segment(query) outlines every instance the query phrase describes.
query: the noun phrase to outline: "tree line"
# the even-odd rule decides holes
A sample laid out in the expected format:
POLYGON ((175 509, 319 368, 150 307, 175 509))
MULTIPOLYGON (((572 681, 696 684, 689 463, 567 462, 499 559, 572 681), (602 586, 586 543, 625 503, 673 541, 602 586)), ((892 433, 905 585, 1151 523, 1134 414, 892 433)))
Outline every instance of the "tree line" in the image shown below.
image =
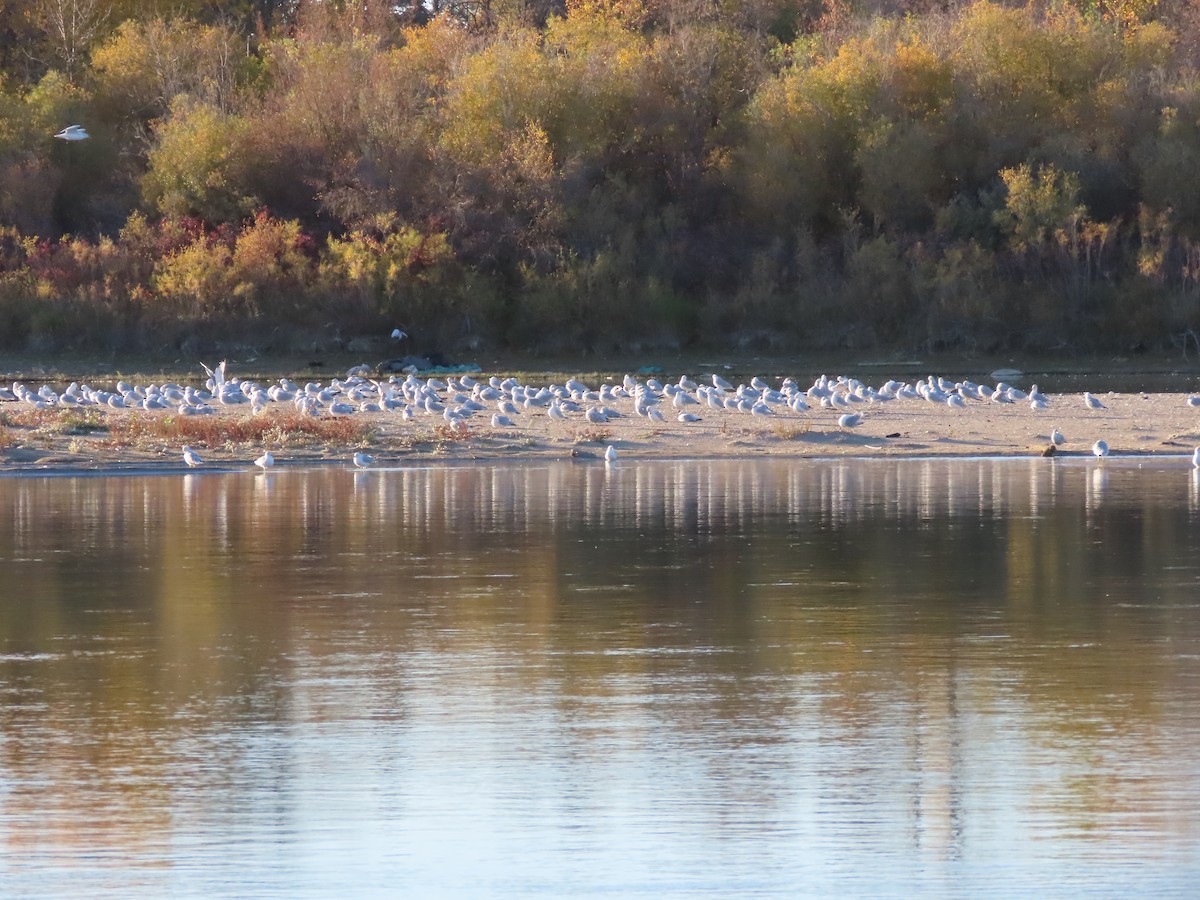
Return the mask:
POLYGON ((13 0, 0 7, 0 347, 40 351, 189 348, 236 341, 279 352, 402 326, 427 347, 515 347, 536 353, 711 346, 776 351, 809 347, 944 350, 1200 350, 1200 12, 1187 0, 1075 0, 1033 4, 818 0, 524 0, 412 4, 286 0, 179 0, 166 18, 155 0, 13 0), (65 124, 84 125, 87 141, 54 140, 65 124))

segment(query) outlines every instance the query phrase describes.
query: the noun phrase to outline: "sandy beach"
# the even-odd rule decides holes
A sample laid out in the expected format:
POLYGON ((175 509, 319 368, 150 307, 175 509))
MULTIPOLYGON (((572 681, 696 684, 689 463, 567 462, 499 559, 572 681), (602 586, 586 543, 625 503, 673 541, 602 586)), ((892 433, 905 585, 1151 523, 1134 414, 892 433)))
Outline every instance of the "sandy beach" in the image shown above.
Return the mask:
POLYGON ((635 413, 630 398, 609 405, 622 415, 601 424, 590 423, 581 412, 557 420, 536 406, 512 416, 513 427, 494 427, 491 408, 455 425, 423 412, 407 420, 395 412, 357 412, 322 434, 300 433, 290 404, 273 404, 255 415, 248 406, 216 406, 212 415, 190 419, 171 410, 31 408, 24 402, 0 403, 0 471, 183 469, 182 445, 193 445, 208 467, 249 467, 264 449, 273 451, 276 467, 350 460, 356 449, 372 453, 376 467, 437 460, 601 459, 610 445, 621 460, 683 458, 1045 456, 1053 427, 1061 429, 1066 441, 1053 455, 1090 456, 1096 439, 1107 441, 1111 456, 1188 456, 1200 442, 1200 413, 1182 393, 1126 394, 1100 394, 1105 409, 1088 409, 1080 394, 1047 394, 1048 408, 1034 411, 1027 402, 1001 403, 972 400, 962 410, 916 398, 854 404, 863 421, 855 428, 838 427, 839 410, 818 407, 798 413, 780 404, 769 416, 699 405, 689 407, 701 420, 677 422, 677 410, 664 401, 665 422, 653 422, 635 413), (256 437, 244 436, 250 424, 256 437))

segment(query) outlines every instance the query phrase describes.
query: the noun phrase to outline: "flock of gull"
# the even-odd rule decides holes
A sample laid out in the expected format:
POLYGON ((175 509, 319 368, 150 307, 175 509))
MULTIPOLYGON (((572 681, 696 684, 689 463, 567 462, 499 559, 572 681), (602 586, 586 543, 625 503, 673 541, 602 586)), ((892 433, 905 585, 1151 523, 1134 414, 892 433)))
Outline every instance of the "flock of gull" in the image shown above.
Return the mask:
MULTIPOLYGON (((598 426, 629 415, 664 424, 669 416, 684 425, 701 421, 709 410, 731 411, 761 420, 790 415, 809 416, 819 409, 833 412, 839 429, 855 429, 867 418, 872 407, 898 401, 916 401, 960 409, 977 404, 1028 404, 1033 412, 1050 408, 1050 399, 1034 384, 1028 392, 999 381, 992 385, 931 376, 913 383, 890 380, 875 388, 855 378, 820 376, 807 388, 786 377, 775 387, 758 376, 736 386, 715 373, 702 383, 683 376, 675 383, 626 375, 620 384, 606 383, 594 389, 576 379, 540 387, 526 386, 514 377, 479 380, 465 374, 445 379, 391 376, 386 380, 373 379, 367 366, 358 366, 328 383, 311 382, 301 385, 285 377, 268 386, 249 379, 227 377, 225 361, 214 367, 203 366, 208 378, 202 388, 173 383, 137 385, 118 380, 114 390, 99 390, 75 381, 60 393, 46 384, 35 391, 18 382, 0 390, 0 401, 24 403, 39 409, 89 407, 167 411, 183 416, 213 415, 221 408, 244 407, 254 414, 289 405, 305 416, 347 417, 365 413, 389 413, 406 420, 435 417, 454 428, 477 417, 489 417, 493 429, 515 428, 520 417, 540 414, 555 420, 577 419, 598 426)), ((189 468, 203 465, 203 459, 192 447, 183 447, 182 459, 189 468)), ((1058 427, 1052 430, 1047 454, 1055 453, 1066 441, 1058 427)), ((1103 400, 1084 391, 1081 402, 1090 410, 1105 410, 1103 400)), ((351 459, 356 467, 367 468, 376 460, 360 450, 351 459)), ((1110 454, 1106 440, 1096 440, 1091 451, 1098 459, 1110 454)), ((253 462, 264 470, 276 462, 269 449, 253 462)), ((605 462, 615 462, 616 450, 610 444, 605 451, 605 462)), ((1200 396, 1187 397, 1187 405, 1200 408, 1200 396)), ((1200 446, 1192 454, 1193 465, 1200 469, 1200 446)))

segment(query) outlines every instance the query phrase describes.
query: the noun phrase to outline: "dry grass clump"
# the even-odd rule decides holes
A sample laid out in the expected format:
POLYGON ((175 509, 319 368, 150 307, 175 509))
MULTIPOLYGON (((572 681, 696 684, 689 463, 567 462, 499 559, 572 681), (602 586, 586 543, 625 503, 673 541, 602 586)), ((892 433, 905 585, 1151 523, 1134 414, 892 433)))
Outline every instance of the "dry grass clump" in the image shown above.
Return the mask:
POLYGON ((0 425, 25 428, 44 434, 80 435, 104 431, 107 427, 103 411, 96 409, 49 408, 45 409, 28 408, 5 414, 0 418, 0 425))
POLYGON ((463 421, 458 421, 452 424, 448 423, 439 424, 434 427, 434 434, 436 442, 441 445, 466 442, 470 439, 471 433, 468 424, 463 421))
POLYGON ((133 444, 149 440, 166 440, 213 448, 231 444, 246 443, 279 445, 320 443, 342 445, 358 445, 368 441, 371 431, 368 425, 345 418, 317 418, 297 413, 287 412, 232 418, 217 416, 201 416, 131 417, 111 427, 112 439, 115 445, 133 444))
POLYGON ((16 442, 6 425, 0 423, 0 450, 6 449, 12 446, 16 442))
POLYGON ((607 441, 611 436, 611 429, 597 428, 584 428, 576 431, 574 438, 574 443, 602 443, 607 441))
POLYGON ((776 422, 772 430, 774 435, 779 439, 784 440, 791 440, 803 435, 808 434, 812 429, 812 420, 804 419, 802 420, 796 420, 780 421, 776 422))

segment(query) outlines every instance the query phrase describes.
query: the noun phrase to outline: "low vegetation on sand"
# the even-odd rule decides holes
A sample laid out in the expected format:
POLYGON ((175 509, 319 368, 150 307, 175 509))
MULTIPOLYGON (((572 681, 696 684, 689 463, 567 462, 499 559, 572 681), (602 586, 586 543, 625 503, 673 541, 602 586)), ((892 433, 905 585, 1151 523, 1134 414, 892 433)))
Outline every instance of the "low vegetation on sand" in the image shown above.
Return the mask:
POLYGON ((207 416, 126 417, 110 426, 110 441, 113 446, 126 446, 143 444, 149 441, 164 441, 213 448, 236 444, 245 444, 280 447, 313 445, 358 446, 370 441, 371 429, 367 424, 344 418, 316 418, 291 412, 271 412, 260 415, 239 417, 207 416))
POLYGON ((22 434, 35 441, 56 436, 90 436, 97 447, 109 449, 134 448, 163 445, 189 445, 212 448, 240 445, 271 446, 279 448, 320 446, 351 447, 367 445, 373 437, 373 429, 369 424, 344 418, 317 418, 288 411, 275 411, 253 416, 190 416, 170 415, 156 416, 128 415, 112 417, 102 411, 65 409, 25 409, 0 414, 0 448, 12 446, 22 434))

